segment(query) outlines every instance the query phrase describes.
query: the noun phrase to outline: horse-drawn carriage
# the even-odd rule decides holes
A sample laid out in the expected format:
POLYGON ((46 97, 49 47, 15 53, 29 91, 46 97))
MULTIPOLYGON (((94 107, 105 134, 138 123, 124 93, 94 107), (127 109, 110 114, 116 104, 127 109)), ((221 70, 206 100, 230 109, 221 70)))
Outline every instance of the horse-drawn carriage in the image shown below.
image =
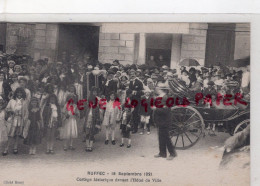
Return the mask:
POLYGON ((178 97, 181 99, 184 97, 190 101, 190 106, 183 106, 179 105, 172 107, 172 123, 169 132, 173 143, 177 149, 186 149, 191 147, 197 143, 201 137, 205 136, 205 125, 212 123, 221 123, 224 127, 225 131, 229 132, 231 135, 242 130, 247 127, 250 123, 250 108, 249 101, 247 101, 247 105, 231 105, 224 107, 210 107, 203 104, 196 104, 194 100, 194 93, 189 90, 183 83, 180 79, 174 79, 169 82, 170 90, 174 97, 178 97))

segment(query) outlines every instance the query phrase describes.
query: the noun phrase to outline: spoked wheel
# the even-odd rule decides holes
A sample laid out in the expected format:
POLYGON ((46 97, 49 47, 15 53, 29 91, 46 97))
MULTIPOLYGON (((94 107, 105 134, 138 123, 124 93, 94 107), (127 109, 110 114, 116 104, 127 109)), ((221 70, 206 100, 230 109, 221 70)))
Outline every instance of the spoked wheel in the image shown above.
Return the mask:
POLYGON ((250 123, 250 119, 247 119, 243 121, 238 124, 234 130, 234 133, 233 134, 237 133, 245 129, 250 123))
POLYGON ((191 147, 198 142, 198 141, 204 133, 204 130, 205 126, 204 121, 200 113, 194 108, 189 106, 185 107, 181 107, 177 106, 171 109, 172 115, 172 125, 170 126, 169 133, 172 141, 176 148, 176 149, 180 149, 183 150, 191 147))

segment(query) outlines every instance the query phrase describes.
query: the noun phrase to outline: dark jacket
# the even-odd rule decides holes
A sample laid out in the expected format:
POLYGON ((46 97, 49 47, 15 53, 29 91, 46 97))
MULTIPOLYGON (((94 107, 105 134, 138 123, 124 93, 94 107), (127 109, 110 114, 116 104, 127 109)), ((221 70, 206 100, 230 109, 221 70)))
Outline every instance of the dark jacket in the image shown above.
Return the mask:
POLYGON ((105 81, 103 86, 101 87, 103 87, 102 94, 103 95, 108 99, 110 95, 111 92, 117 93, 117 82, 114 80, 110 80, 107 86, 106 83, 108 81, 105 81))
POLYGON ((143 93, 142 92, 143 88, 143 84, 140 80, 136 79, 134 81, 130 81, 129 88, 126 93, 127 93, 127 97, 128 96, 130 95, 131 99, 134 100, 132 99, 140 100, 143 93), (137 91, 136 95, 132 95, 130 94, 132 94, 133 91, 137 91))
POLYGON ((164 128, 165 129, 169 128, 170 124, 171 126, 172 120, 172 113, 170 108, 166 106, 167 95, 165 95, 162 100, 161 103, 162 101, 161 105, 163 105, 167 107, 160 108, 156 108, 156 110, 154 112, 154 121, 156 125, 160 128, 164 128))
POLYGON ((8 96, 9 94, 12 90, 8 82, 7 81, 3 81, 2 87, 3 91, 3 95, 2 95, 4 100, 9 101, 8 96))

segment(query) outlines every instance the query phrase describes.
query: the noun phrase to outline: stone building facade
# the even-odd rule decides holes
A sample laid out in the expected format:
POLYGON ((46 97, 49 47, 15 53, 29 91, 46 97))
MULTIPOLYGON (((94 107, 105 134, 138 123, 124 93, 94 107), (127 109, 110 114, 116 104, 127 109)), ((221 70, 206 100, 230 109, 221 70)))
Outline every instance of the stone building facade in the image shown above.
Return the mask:
MULTIPOLYGON (((98 60, 103 63, 110 63, 117 58, 122 64, 144 64, 147 59, 147 41, 149 34, 160 35, 166 35, 171 38, 171 46, 167 46, 170 53, 170 66, 174 68, 177 67, 179 62, 186 58, 193 58, 199 61, 200 65, 205 65, 208 41, 208 23, 95 23, 91 23, 91 25, 100 27, 99 32, 98 60)), ((43 58, 48 57, 50 61, 57 61, 59 42, 59 24, 47 23, 6 23, 6 37, 0 37, 5 39, 4 43, 6 52, 11 53, 15 52, 19 54, 29 54, 36 60, 43 58)), ((237 59, 250 56, 250 24, 246 23, 237 23, 232 33, 234 33, 233 59, 237 59)))

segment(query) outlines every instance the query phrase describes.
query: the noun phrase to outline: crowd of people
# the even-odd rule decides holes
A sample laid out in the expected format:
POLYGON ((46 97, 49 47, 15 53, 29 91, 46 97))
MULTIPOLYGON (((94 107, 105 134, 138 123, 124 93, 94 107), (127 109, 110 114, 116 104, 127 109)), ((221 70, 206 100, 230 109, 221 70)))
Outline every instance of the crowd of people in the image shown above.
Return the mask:
POLYGON ((167 90, 166 93, 170 92, 167 82, 174 78, 178 78, 190 91, 197 92, 202 92, 213 95, 220 91, 223 94, 228 93, 233 94, 237 92, 241 92, 245 94, 249 94, 249 67, 234 70, 222 67, 182 67, 175 69, 171 69, 168 65, 157 66, 156 64, 146 65, 122 65, 118 60, 114 60, 112 64, 108 63, 103 64, 95 60, 81 59, 50 63, 47 59, 35 61, 29 56, 21 56, 1 54, 0 59, 0 64, 1 68, 0 75, 0 141, 4 148, 3 154, 4 156, 8 154, 10 144, 13 142, 13 153, 17 155, 19 142, 22 138, 24 143, 29 146, 29 154, 36 154, 36 146, 42 142, 42 137, 46 138, 46 154, 54 154, 54 145, 56 140, 60 139, 64 141, 63 151, 74 150, 73 141, 78 138, 80 132, 84 132, 85 150, 91 153, 95 140, 95 136, 100 130, 103 125, 105 128, 105 145, 109 145, 110 140, 112 145, 116 144, 115 136, 116 130, 116 126, 119 124, 122 136, 120 147, 123 147, 127 143, 126 147, 131 149, 131 134, 139 133, 141 135, 151 133, 150 126, 158 124, 153 114, 155 111, 151 108, 146 109, 138 104, 130 108, 124 106, 126 101, 147 99, 148 100, 161 94, 161 90, 167 90), (99 99, 106 99, 105 109, 101 109, 99 104, 96 104, 99 99), (73 113, 68 107, 78 108, 80 104, 88 106, 83 109, 75 109, 73 113), (119 100, 121 107, 114 107, 114 102, 119 100), (67 103, 72 100, 71 104, 67 103))

